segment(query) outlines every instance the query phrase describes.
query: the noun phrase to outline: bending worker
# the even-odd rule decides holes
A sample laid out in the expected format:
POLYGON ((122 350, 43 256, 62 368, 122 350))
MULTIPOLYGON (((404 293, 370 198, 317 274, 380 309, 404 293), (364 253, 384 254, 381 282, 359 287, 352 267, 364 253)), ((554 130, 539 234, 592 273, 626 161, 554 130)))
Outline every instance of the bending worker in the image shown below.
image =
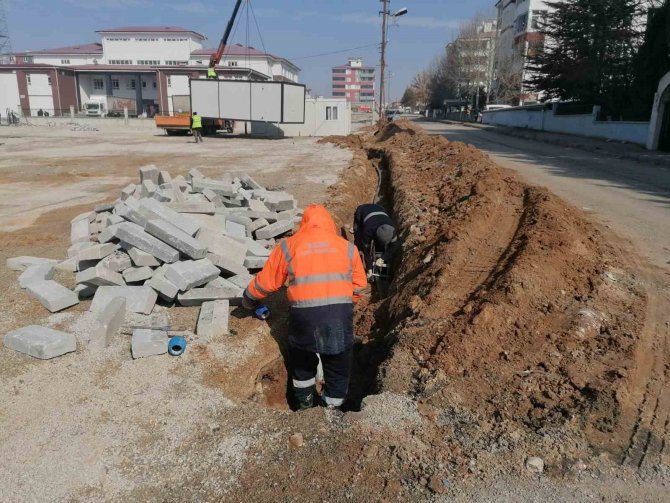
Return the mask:
POLYGON ((353 330, 353 305, 367 290, 367 279, 360 257, 355 246, 337 235, 335 223, 326 209, 319 205, 312 205, 306 208, 298 231, 275 247, 264 267, 249 284, 243 294, 243 307, 253 309, 257 303, 283 286, 288 278, 288 298, 290 305, 289 330, 289 360, 293 394, 298 409, 305 409, 314 406, 315 384, 319 354, 322 362, 325 382, 324 402, 326 406, 340 407, 347 396, 352 360, 353 330))
POLYGON ((392 257, 399 245, 395 224, 382 205, 374 204, 365 204, 359 206, 356 210, 354 218, 354 237, 355 243, 359 250, 364 254, 366 269, 368 270, 372 269, 373 261, 371 254, 371 248, 374 241, 375 253, 383 253, 382 257, 387 264, 391 263, 392 257))

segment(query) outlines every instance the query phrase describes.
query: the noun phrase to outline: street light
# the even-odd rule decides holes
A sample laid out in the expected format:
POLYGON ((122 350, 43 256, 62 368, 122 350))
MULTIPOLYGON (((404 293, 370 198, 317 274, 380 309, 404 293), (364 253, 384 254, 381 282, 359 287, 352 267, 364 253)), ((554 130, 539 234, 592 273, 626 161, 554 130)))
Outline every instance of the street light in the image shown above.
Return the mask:
POLYGON ((381 66, 379 112, 380 116, 379 118, 380 126, 383 122, 384 118, 385 81, 386 61, 387 30, 388 20, 389 16, 396 18, 404 15, 408 13, 408 8, 402 8, 392 14, 389 10, 389 6, 390 0, 380 0, 383 4, 383 10, 379 12, 382 16, 382 31, 381 54, 381 66))

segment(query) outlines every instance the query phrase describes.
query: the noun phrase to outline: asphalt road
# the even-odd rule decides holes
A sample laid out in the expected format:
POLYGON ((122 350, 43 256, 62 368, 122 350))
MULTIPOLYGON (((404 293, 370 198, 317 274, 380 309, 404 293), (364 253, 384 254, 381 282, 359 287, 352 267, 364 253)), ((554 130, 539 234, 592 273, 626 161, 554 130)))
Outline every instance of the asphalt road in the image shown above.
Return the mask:
POLYGON ((605 153, 595 153, 523 139, 464 125, 427 122, 420 123, 431 134, 445 135, 450 141, 461 141, 475 146, 486 152, 498 165, 518 171, 529 183, 546 187, 559 196, 592 215, 599 222, 608 226, 618 235, 631 241, 634 247, 653 264, 663 268, 670 276, 670 168, 619 159, 605 153))

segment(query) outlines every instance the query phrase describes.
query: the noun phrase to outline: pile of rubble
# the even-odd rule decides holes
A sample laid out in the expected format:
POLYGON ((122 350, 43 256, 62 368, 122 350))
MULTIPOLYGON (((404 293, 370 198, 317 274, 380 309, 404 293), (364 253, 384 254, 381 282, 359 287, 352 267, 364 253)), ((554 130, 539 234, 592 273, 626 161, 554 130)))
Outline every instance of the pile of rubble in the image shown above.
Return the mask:
MULTIPOLYGON (((81 299, 92 298, 90 310, 95 322, 89 333, 89 346, 96 348, 106 347, 130 314, 151 315, 158 298, 185 306, 201 306, 197 329, 199 334, 227 333, 228 309, 241 301, 242 292, 252 278, 252 273, 263 267, 277 238, 289 233, 302 218, 294 196, 282 191, 266 189, 249 176, 232 177, 228 175, 219 180, 206 177, 195 168, 186 176, 174 177, 152 165, 140 168, 140 185, 131 184, 123 189, 120 198, 112 203, 97 205, 93 211, 79 215, 71 221, 71 242, 67 259, 61 261, 32 257, 16 257, 7 260, 7 268, 22 272, 18 279, 21 286, 52 313, 77 305, 81 299), (76 287, 71 290, 53 280, 56 269, 75 274, 76 287)), ((12 332, 5 337, 5 346, 40 358, 51 358, 76 349, 76 339, 73 335, 37 326, 28 326, 12 332)), ((138 328, 133 331, 132 350, 134 357, 165 353, 167 349, 168 331, 138 328)))

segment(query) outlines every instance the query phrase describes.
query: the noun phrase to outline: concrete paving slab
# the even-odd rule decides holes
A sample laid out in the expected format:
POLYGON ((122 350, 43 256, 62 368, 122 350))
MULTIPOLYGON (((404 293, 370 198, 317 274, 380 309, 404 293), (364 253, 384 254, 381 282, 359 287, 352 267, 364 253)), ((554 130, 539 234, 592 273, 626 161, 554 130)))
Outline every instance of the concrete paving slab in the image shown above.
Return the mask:
POLYGON ((257 230, 255 234, 258 239, 263 239, 274 238, 280 236, 289 232, 293 230, 294 226, 294 222, 287 220, 282 220, 275 223, 257 230))
POLYGON ((126 313, 126 299, 122 297, 113 298, 102 311, 93 315, 94 325, 90 332, 89 344, 88 347, 90 350, 97 351, 108 347, 114 337, 124 322, 126 313))
POLYGON ((204 259, 207 253, 207 247, 202 243, 177 227, 166 221, 165 220, 150 220, 145 227, 145 232, 155 237, 193 259, 204 259))
POLYGON ((26 290, 42 304, 46 308, 51 312, 57 312, 79 303, 79 298, 77 294, 53 280, 48 280, 40 282, 30 283, 26 285, 26 290))
POLYGON ((169 337, 166 331, 146 329, 135 329, 133 333, 131 341, 131 350, 133 359, 151 356, 160 355, 167 353, 169 337))
POLYGON ((119 239, 140 249, 167 263, 176 262, 179 258, 179 252, 173 248, 147 233, 139 226, 130 222, 126 222, 119 225, 115 232, 115 236, 119 239))
POLYGON ((89 310, 96 314, 102 312, 111 301, 116 297, 122 297, 126 299, 126 311, 136 313, 147 314, 151 314, 157 298, 157 293, 151 288, 147 286, 102 286, 97 289, 89 310))
POLYGON ((165 278, 177 286, 181 293, 205 284, 219 276, 220 272, 218 268, 208 259, 183 261, 167 265, 164 269, 165 278))
POLYGON ((152 255, 124 242, 121 242, 121 247, 126 250, 132 261, 135 266, 140 267, 148 266, 149 267, 157 267, 161 265, 161 261, 156 258, 152 255))
POLYGON ((154 165, 146 165, 148 166, 143 166, 139 168, 140 184, 148 180, 155 184, 159 184, 159 180, 160 172, 158 168, 154 165))
POLYGON ((144 281, 150 279, 153 275, 153 270, 147 266, 141 267, 132 267, 124 270, 122 275, 125 282, 128 283, 135 283, 144 281))
POLYGON ((145 282, 145 286, 148 286, 155 290, 161 298, 169 302, 174 301, 180 289, 176 285, 165 278, 164 269, 166 265, 154 271, 152 278, 145 282))
POLYGON ((224 255, 219 255, 211 253, 207 253, 207 258, 218 268, 224 273, 234 275, 241 275, 248 274, 248 269, 243 266, 243 259, 241 262, 232 259, 228 256, 224 255))
POLYGON ((227 300, 232 303, 237 304, 241 301, 243 291, 239 287, 229 288, 210 288, 195 288, 183 293, 178 294, 178 302, 183 306, 194 306, 201 305, 205 302, 217 300, 227 300))
POLYGON ((36 325, 31 325, 12 331, 5 335, 4 340, 4 346, 15 351, 21 352, 40 359, 49 359, 60 356, 67 353, 76 351, 76 337, 71 334, 36 325))
POLYGON ((78 284, 82 284, 90 286, 110 286, 108 285, 124 286, 125 282, 122 275, 109 269, 103 265, 97 265, 96 267, 92 267, 77 273, 75 279, 78 284))
POLYGON ((21 288, 26 288, 29 284, 53 279, 55 271, 56 265, 50 263, 45 264, 34 265, 27 268, 18 278, 19 284, 21 288))
POLYGON ((198 319, 196 331, 197 335, 207 338, 212 338, 217 336, 229 334, 229 304, 228 300, 211 301, 204 302, 201 307, 198 319))

